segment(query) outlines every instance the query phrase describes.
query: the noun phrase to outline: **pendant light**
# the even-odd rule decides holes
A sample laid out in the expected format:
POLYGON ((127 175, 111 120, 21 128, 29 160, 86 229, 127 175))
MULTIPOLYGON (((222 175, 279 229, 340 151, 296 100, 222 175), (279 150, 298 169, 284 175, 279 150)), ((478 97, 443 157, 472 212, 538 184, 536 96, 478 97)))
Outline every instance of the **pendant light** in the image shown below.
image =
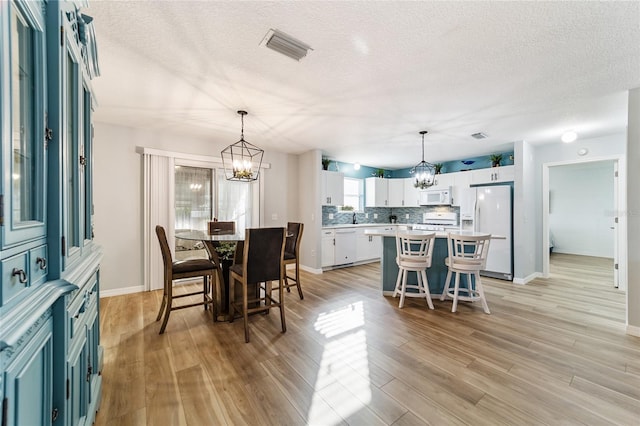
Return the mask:
POLYGON ((257 180, 259 176, 264 150, 263 150, 244 140, 244 116, 248 114, 246 111, 240 110, 236 112, 241 116, 241 137, 239 141, 227 147, 221 152, 224 170, 226 179, 232 181, 243 181, 248 182, 257 180))
POLYGON ((430 187, 434 184, 435 170, 435 166, 429 163, 424 160, 424 135, 429 132, 425 131, 418 132, 422 135, 422 161, 415 166, 411 169, 410 173, 414 175, 414 187, 421 189, 426 189, 430 187))

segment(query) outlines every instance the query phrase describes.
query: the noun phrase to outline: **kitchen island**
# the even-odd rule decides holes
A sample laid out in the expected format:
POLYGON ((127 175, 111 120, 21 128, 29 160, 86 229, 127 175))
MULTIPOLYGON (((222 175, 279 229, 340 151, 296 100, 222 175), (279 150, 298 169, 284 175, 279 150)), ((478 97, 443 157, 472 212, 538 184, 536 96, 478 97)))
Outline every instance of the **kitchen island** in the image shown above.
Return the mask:
MULTIPOLYGON (((392 296, 394 291, 398 272, 398 267, 396 263, 396 231, 376 229, 371 228, 364 231, 365 235, 377 236, 381 236, 383 241, 381 259, 381 283, 383 295, 388 296, 392 296)), ((448 269, 444 262, 445 258, 448 256, 447 239, 447 233, 442 231, 435 231, 436 236, 433 252, 432 261, 432 266, 427 269, 427 277, 429 285, 429 290, 432 298, 436 297, 442 294, 445 284, 448 269)), ((434 231, 426 231, 413 230, 400 232, 417 236, 430 234, 434 231)), ((407 283, 410 284, 417 284, 417 278, 415 273, 409 273, 407 283)), ((458 234, 473 236, 484 235, 479 233, 468 231, 457 232, 458 234)), ((462 286, 466 285, 466 279, 463 275, 460 282, 462 286)), ((492 236, 492 239, 505 238, 498 236, 492 236)))

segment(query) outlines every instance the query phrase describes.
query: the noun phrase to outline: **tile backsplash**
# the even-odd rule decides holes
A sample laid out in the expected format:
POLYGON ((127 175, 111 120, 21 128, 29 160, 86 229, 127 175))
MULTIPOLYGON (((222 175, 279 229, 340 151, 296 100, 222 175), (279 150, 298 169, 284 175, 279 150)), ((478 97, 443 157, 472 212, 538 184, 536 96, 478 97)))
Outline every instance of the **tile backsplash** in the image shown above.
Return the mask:
MULTIPOLYGON (((423 213, 434 211, 453 211, 459 214, 459 207, 451 206, 452 207, 436 206, 424 206, 422 207, 390 208, 378 207, 366 207, 363 212, 356 212, 356 219, 357 223, 390 223, 389 215, 397 215, 397 223, 423 223, 423 213)), ((338 208, 334 206, 322 206, 322 226, 327 226, 347 224, 353 223, 353 212, 338 212, 338 208), (333 218, 329 219, 332 214, 333 218)))

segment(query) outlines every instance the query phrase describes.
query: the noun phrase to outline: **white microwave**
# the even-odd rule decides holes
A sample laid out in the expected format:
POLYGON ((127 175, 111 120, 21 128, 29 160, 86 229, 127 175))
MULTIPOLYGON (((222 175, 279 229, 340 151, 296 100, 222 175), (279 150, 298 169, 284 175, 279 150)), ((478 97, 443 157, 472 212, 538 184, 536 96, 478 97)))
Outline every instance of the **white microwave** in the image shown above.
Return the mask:
POLYGON ((420 205, 452 205, 451 187, 447 187, 449 188, 434 190, 425 190, 420 192, 420 205))

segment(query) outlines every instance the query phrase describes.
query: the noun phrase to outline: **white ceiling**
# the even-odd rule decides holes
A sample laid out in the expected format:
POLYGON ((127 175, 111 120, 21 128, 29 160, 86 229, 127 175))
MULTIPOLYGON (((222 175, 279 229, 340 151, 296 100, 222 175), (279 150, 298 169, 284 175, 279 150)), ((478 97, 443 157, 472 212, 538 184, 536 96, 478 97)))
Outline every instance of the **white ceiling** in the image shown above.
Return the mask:
POLYGON ((533 144, 558 143, 561 132, 574 128, 582 139, 625 132, 627 120, 627 89, 640 87, 640 2, 425 2, 299 1, 293 2, 175 1, 93 1, 85 13, 94 17, 102 75, 93 82, 99 104, 95 117, 96 121, 204 136, 218 143, 238 141, 241 121, 235 111, 246 108, 245 139, 265 149, 298 154, 317 147, 333 159, 392 169, 413 166, 420 158, 420 130, 429 130, 425 138, 426 159, 435 163, 512 149, 514 141, 524 140, 533 144), (310 45, 314 50, 299 63, 261 45, 264 35, 271 29, 278 29, 310 45), (490 138, 479 141, 469 135, 484 131, 490 138))

